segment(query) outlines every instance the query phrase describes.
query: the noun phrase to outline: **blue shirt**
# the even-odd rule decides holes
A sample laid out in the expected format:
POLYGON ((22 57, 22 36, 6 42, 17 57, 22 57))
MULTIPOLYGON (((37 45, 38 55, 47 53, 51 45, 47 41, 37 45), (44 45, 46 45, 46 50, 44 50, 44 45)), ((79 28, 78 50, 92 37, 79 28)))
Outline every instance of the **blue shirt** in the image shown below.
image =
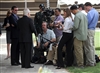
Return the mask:
POLYGON ((88 29, 95 30, 96 26, 98 22, 99 17, 99 13, 95 10, 97 9, 92 8, 88 13, 87 15, 88 23, 88 29))

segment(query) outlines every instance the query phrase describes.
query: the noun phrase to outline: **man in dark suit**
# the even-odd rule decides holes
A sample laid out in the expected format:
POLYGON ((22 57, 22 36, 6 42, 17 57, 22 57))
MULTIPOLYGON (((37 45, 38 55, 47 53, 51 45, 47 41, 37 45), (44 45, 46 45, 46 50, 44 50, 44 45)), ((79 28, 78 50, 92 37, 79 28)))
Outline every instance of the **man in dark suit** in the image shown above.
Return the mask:
POLYGON ((12 9, 12 13, 10 17, 9 18, 9 22, 11 26, 11 65, 18 66, 16 65, 20 65, 19 58, 19 50, 18 37, 18 32, 17 25, 17 21, 19 18, 17 15, 18 8, 16 6, 12 6, 11 11, 12 9))
POLYGON ((29 18, 30 14, 30 11, 27 7, 25 10, 24 8, 23 14, 24 16, 18 20, 17 25, 18 23, 18 29, 19 39, 19 43, 21 51, 21 60, 22 66, 20 67, 25 68, 31 68, 35 67, 30 65, 31 59, 31 55, 32 43, 33 45, 32 40, 32 33, 35 33, 36 36, 36 32, 35 27, 31 18, 29 18))

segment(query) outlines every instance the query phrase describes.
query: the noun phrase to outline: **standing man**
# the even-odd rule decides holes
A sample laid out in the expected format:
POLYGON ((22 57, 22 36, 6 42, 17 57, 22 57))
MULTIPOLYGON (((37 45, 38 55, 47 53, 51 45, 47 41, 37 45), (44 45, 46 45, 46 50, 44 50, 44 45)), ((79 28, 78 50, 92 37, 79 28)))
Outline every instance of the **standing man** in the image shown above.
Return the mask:
POLYGON ((79 10, 86 15, 87 15, 86 9, 85 9, 83 4, 79 4, 78 7, 79 10))
POLYGON ((19 7, 13 6, 12 5, 11 11, 12 9, 12 13, 10 17, 9 18, 9 22, 11 26, 11 65, 15 65, 15 66, 20 64, 19 59, 19 50, 18 37, 18 33, 17 24, 17 20, 20 18, 17 16, 18 8, 19 7))
POLYGON ((71 12, 75 15, 74 24, 72 29, 74 33, 74 51, 76 59, 77 64, 79 68, 83 68, 84 63, 83 52, 83 42, 86 41, 87 37, 87 19, 85 14, 84 14, 80 11, 78 9, 76 5, 72 5, 74 6, 71 6, 70 11, 71 9, 71 12))
POLYGON ((21 56, 22 68, 32 68, 34 67, 30 65, 31 59, 31 55, 32 43, 33 45, 32 40, 32 33, 35 33, 36 36, 36 32, 35 27, 31 18, 29 18, 30 16, 30 11, 27 7, 27 9, 24 9, 23 14, 24 16, 18 20, 18 29, 19 39, 19 43, 21 51, 21 56))
POLYGON ((44 4, 40 4, 39 7, 40 11, 35 14, 34 23, 37 33, 38 34, 42 32, 42 22, 47 20, 46 19, 46 18, 43 13, 45 8, 44 4))
POLYGON ((57 41, 58 43, 62 35, 62 30, 60 30, 58 29, 59 23, 65 22, 64 21, 64 19, 62 15, 61 14, 61 10, 58 8, 55 9, 55 14, 54 27, 54 32, 56 35, 57 41))
MULTIPOLYGON (((53 27, 54 25, 54 32, 56 36, 56 40, 57 46, 62 36, 62 30, 60 30, 58 29, 59 25, 59 24, 64 22, 64 19, 62 15, 61 14, 61 9, 57 8, 55 10, 55 17, 53 27)), ((52 64, 53 60, 54 61, 54 65, 56 65, 57 57, 57 47, 52 46, 54 47, 53 48, 49 53, 49 57, 48 55, 47 60, 50 60, 44 64, 46 65, 48 65, 52 64), (51 56, 53 54, 56 56, 51 56)))
POLYGON ((87 39, 84 46, 85 50, 86 60, 86 65, 89 66, 95 66, 96 63, 95 58, 95 54, 94 41, 95 29, 99 18, 99 14, 96 9, 93 8, 91 3, 90 2, 86 2, 85 5, 86 9, 88 12, 87 16, 88 22, 88 34, 87 39))

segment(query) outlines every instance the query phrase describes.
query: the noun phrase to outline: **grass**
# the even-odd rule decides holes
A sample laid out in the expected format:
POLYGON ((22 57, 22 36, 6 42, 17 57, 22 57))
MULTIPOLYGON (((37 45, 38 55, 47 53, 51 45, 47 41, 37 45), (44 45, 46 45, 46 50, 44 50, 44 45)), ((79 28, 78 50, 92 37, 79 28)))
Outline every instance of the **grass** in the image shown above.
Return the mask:
POLYGON ((67 68, 67 70, 71 73, 100 73, 100 63, 99 63, 94 67, 86 67, 83 69, 72 67, 67 68))
MULTIPOLYGON (((76 68, 74 67, 70 67, 66 69, 71 73, 100 73, 100 62, 98 63, 97 63, 95 67, 86 67, 83 69, 76 68)), ((95 41, 95 50, 97 51, 95 51, 98 56, 100 56, 100 31, 96 31, 95 36, 94 43, 95 41)))

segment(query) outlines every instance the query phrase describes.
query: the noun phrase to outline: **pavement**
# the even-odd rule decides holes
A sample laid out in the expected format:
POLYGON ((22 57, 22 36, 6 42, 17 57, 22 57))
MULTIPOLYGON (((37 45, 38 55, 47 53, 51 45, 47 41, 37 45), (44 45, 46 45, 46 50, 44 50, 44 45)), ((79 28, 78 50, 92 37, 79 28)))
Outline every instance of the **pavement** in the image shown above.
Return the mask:
MULTIPOLYGON (((43 65, 41 64, 30 64, 35 67, 33 68, 27 69, 21 68, 20 64, 19 66, 11 66, 10 62, 10 58, 6 60, 4 60, 6 56, 7 52, 5 51, 7 51, 6 46, 6 34, 4 31, 0 37, 0 73, 38 73, 38 69, 43 65)), ((49 65, 45 67, 49 68, 48 69, 52 71, 52 73, 70 73, 65 69, 58 69, 60 70, 56 69, 55 68, 57 67, 50 65, 49 65)), ((48 73, 47 71, 46 73, 48 73)))

